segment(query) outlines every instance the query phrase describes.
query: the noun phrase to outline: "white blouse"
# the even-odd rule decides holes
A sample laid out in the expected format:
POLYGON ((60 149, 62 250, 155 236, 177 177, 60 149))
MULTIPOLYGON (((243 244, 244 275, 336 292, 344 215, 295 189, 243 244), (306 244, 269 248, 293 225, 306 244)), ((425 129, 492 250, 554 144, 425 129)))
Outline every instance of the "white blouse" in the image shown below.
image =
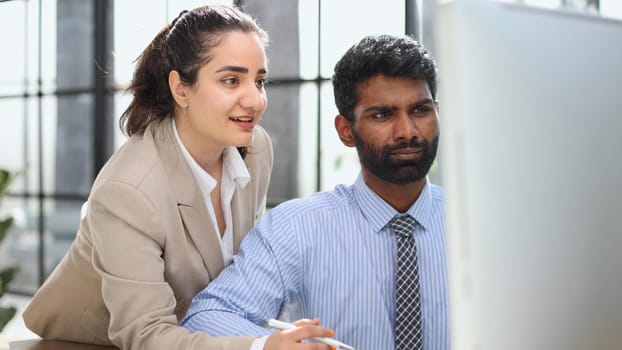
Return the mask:
MULTIPOLYGON (((236 147, 232 146, 227 146, 224 151, 223 156, 223 168, 221 182, 221 191, 220 195, 225 221, 225 232, 219 240, 225 266, 229 265, 233 259, 233 239, 231 201, 237 185, 243 188, 250 182, 250 175, 243 160, 236 147)), ((217 185, 217 181, 200 166, 192 156, 183 143, 178 133, 174 119, 173 120, 173 128, 176 139, 184 157, 192 172, 202 193, 207 208, 216 234, 220 236, 220 232, 217 222, 214 208, 211 199, 210 194, 217 185)))

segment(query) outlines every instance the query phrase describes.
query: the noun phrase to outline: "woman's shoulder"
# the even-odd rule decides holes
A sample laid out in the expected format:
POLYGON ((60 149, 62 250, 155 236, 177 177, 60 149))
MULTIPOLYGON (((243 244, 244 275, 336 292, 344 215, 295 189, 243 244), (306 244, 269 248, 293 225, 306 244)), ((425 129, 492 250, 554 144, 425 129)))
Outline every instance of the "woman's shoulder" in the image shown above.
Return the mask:
POLYGON ((270 136, 263 127, 256 125, 254 129, 253 140, 251 144, 248 148, 248 151, 244 160, 251 172, 270 173, 272 169, 273 161, 273 148, 270 136))
POLYGON ((151 133, 134 134, 129 138, 126 143, 117 150, 113 154, 100 171, 95 181, 94 187, 100 184, 108 182, 121 182, 133 186, 137 186, 149 176, 157 176, 161 171, 159 152, 151 133))
POLYGON ((272 144, 271 139, 269 135, 265 129, 261 125, 256 125, 253 130, 253 140, 249 148, 249 152, 263 152, 268 151, 272 154, 272 144))

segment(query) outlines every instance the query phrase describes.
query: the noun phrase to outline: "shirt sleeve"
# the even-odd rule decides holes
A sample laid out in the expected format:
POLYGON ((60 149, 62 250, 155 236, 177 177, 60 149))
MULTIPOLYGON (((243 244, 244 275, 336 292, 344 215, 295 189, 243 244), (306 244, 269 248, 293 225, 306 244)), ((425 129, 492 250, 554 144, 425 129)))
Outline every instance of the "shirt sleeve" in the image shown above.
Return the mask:
POLYGON ((194 332, 203 331, 215 336, 224 336, 245 335, 262 336, 269 335, 272 331, 262 327, 268 319, 277 318, 289 297, 298 291, 298 284, 292 276, 297 276, 299 268, 298 249, 288 224, 278 215, 272 215, 275 209, 264 215, 259 225, 249 233, 243 241, 233 263, 223 270, 220 275, 194 298, 181 325, 194 332), (274 217, 280 217, 280 222, 275 222, 274 217))
POLYGON ((263 337, 255 339, 251 345, 250 349, 248 350, 263 350, 268 337, 269 336, 263 336, 263 337))

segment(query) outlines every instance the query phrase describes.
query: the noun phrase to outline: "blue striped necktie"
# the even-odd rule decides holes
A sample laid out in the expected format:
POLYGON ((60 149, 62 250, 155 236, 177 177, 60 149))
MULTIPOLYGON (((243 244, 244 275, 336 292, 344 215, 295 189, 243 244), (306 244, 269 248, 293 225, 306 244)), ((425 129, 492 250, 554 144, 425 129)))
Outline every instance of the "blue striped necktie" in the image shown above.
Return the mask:
POLYGON ((397 258, 396 299, 395 340, 395 350, 418 350, 422 349, 423 338, 422 329, 421 300, 420 296, 419 277, 417 258, 417 249, 412 235, 417 221, 411 215, 397 215, 388 223, 396 236, 398 252, 397 258))

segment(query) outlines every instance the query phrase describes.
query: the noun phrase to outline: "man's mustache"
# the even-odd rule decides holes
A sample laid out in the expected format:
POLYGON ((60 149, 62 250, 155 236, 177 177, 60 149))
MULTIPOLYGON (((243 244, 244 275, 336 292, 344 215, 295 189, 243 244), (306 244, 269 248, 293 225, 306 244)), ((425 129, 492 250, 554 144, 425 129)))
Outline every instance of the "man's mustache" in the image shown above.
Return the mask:
POLYGON ((424 140, 420 141, 419 142, 417 137, 414 137, 409 140, 401 142, 393 145, 386 145, 382 148, 385 154, 389 153, 406 148, 419 148, 425 150, 429 149, 430 146, 428 141, 424 140))

